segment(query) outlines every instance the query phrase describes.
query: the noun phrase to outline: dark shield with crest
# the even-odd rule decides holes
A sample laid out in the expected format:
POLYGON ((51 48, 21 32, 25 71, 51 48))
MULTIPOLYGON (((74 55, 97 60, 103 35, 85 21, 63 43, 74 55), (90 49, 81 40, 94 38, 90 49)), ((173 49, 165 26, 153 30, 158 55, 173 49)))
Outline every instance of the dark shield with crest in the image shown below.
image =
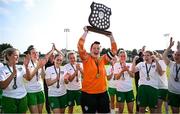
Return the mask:
POLYGON ((111 34, 111 32, 110 31, 106 31, 110 26, 110 19, 111 13, 111 9, 106 6, 102 4, 93 2, 90 7, 91 7, 91 13, 89 17, 89 22, 91 26, 86 27, 88 28, 88 30, 99 33, 109 35, 107 34, 111 34))

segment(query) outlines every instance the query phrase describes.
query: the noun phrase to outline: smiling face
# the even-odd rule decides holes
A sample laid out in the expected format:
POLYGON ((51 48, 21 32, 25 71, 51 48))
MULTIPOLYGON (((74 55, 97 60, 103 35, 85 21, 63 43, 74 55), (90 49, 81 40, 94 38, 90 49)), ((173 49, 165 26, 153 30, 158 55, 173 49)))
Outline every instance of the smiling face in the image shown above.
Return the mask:
POLYGON ((91 51, 90 49, 91 55, 92 57, 97 58, 100 56, 100 43, 98 42, 94 42, 91 46, 91 51))
POLYGON ((18 63, 19 57, 19 51, 16 49, 12 48, 8 48, 5 53, 5 58, 8 63, 12 65, 16 65, 14 64, 18 63))
POLYGON ((126 54, 125 52, 122 53, 120 53, 119 56, 120 63, 125 63, 126 61, 126 57, 127 59, 126 54))
POLYGON ((121 52, 120 50, 118 55, 120 63, 126 63, 127 55, 125 50, 121 50, 121 52))
POLYGON ((74 53, 70 53, 68 56, 69 61, 72 65, 73 64, 76 62, 76 57, 74 53))
POLYGON ((10 56, 9 57, 9 62, 13 63, 14 64, 18 63, 19 56, 19 52, 17 51, 13 52, 14 53, 10 56))
POLYGON ((152 61, 152 57, 153 53, 150 51, 145 51, 144 54, 144 58, 143 56, 144 61, 149 62, 151 63, 152 61))
POLYGON ((61 63, 62 65, 63 60, 63 56, 59 54, 60 55, 55 55, 54 62, 54 63, 56 67, 60 67, 61 63))
POLYGON ((32 60, 36 60, 39 59, 39 53, 35 50, 37 49, 32 48, 34 49, 30 50, 30 55, 32 60))

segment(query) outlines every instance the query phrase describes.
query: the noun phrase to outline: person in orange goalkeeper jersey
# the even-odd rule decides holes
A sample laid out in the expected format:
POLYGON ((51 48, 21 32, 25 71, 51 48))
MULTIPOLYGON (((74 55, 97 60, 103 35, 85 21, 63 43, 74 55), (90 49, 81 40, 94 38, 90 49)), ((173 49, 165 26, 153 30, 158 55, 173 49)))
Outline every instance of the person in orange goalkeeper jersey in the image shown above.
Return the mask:
MULTIPOLYGON (((107 54, 100 56, 100 42, 96 41, 93 43, 92 44, 90 48, 90 54, 88 54, 84 48, 84 45, 88 31, 87 27, 85 25, 84 29, 84 33, 80 39, 79 38, 78 47, 78 51, 83 64, 84 72, 82 84, 82 90, 81 105, 83 113, 97 113, 95 112, 102 113, 110 113, 109 98, 107 91, 107 86, 105 64, 109 62, 110 60, 109 56, 107 54)), ((111 54, 113 54, 115 55, 117 51, 117 48, 116 43, 112 34, 106 36, 109 37, 111 42, 111 54)))

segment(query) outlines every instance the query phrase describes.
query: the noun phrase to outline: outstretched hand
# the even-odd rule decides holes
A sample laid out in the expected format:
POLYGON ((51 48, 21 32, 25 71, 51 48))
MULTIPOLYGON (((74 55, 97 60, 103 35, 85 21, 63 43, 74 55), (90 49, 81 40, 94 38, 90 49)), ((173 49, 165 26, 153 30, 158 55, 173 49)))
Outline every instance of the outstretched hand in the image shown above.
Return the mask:
POLYGON ((104 35, 110 38, 114 38, 112 33, 107 35, 106 34, 104 35))
POLYGON ((30 56, 31 55, 27 54, 24 59, 23 63, 25 67, 29 67, 28 66, 30 60, 30 56))
POLYGON ((117 61, 116 55, 115 57, 113 57, 110 61, 111 65, 113 66, 117 61))
POLYGON ((133 62, 136 62, 137 59, 139 59, 139 56, 136 56, 133 58, 133 62))
POLYGON ((172 36, 170 39, 169 49, 170 48, 174 47, 173 46, 175 41, 174 42, 172 36))
POLYGON ((180 50, 180 41, 178 41, 177 44, 177 50, 180 50))
POLYGON ((43 65, 44 67, 47 62, 47 59, 45 58, 42 59, 39 59, 38 61, 38 65, 37 63, 38 68, 43 68, 43 65))
POLYGON ((146 47, 145 44, 142 48, 142 52, 144 52, 146 47))
POLYGON ((52 50, 54 51, 56 48, 55 44, 53 42, 52 44, 52 50))
POLYGON ((80 64, 78 62, 76 65, 76 69, 79 70, 81 69, 80 64))
POLYGON ((84 26, 83 30, 84 28, 84 32, 88 32, 87 26, 84 26))

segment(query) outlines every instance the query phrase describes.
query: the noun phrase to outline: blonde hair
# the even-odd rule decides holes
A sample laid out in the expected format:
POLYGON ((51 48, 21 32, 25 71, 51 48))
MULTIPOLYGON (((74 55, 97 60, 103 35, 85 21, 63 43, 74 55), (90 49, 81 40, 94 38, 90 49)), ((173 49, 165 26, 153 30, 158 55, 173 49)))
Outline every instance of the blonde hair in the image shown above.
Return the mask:
POLYGON ((18 51, 19 53, 19 50, 14 48, 8 48, 3 51, 4 62, 5 62, 9 61, 8 56, 11 56, 14 52, 18 51))
POLYGON ((127 54, 125 50, 120 50, 117 55, 119 56, 120 54, 124 53, 127 59, 127 54))
POLYGON ((77 59, 77 55, 75 51, 72 51, 68 52, 67 56, 69 60, 69 56, 72 54, 74 54, 75 58, 76 59, 77 59))

